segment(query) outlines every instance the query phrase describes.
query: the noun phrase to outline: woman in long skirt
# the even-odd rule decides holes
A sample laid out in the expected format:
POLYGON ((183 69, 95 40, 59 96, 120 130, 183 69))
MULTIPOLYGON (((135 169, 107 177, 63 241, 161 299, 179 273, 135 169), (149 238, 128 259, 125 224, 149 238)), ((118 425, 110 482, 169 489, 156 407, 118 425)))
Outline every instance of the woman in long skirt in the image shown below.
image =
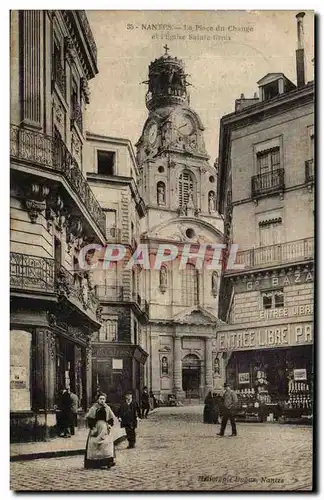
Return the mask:
POLYGON ((114 423, 115 416, 111 409, 106 403, 106 394, 100 393, 97 401, 90 409, 86 416, 89 428, 89 432, 86 446, 84 466, 86 469, 109 468, 115 465, 114 457, 115 457, 113 438, 111 432, 111 428, 114 423))

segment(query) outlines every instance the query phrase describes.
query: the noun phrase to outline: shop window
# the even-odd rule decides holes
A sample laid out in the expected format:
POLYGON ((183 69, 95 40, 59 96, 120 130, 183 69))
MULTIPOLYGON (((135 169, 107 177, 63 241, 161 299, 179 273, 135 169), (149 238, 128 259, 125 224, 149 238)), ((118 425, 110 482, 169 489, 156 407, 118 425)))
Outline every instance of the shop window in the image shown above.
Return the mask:
POLYGON ((109 151, 97 151, 97 170, 98 174, 107 176, 114 175, 115 171, 115 152, 109 151))
POLYGON ((283 290, 273 290, 275 291, 270 291, 262 292, 262 301, 263 309, 282 308, 284 307, 284 295, 283 290))
POLYGON ((113 342, 117 341, 118 325, 118 319, 116 318, 104 318, 103 321, 102 326, 99 333, 99 341, 102 342, 113 342))

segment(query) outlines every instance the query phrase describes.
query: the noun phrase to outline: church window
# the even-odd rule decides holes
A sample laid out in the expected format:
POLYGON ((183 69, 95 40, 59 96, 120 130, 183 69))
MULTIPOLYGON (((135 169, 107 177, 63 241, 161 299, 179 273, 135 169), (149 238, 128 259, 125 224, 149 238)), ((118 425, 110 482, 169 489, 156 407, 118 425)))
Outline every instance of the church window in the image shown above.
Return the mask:
POLYGON ((195 237, 195 233, 194 229, 190 228, 189 227, 186 231, 186 236, 190 239, 194 238, 195 237))
POLYGON ((186 206, 188 203, 190 195, 193 191, 194 184, 193 179, 193 177, 191 173, 187 171, 185 171, 180 175, 178 187, 179 187, 179 206, 182 207, 186 206))
POLYGON ((209 179, 209 180, 211 183, 215 183, 215 177, 214 176, 210 176, 209 179))
POLYGON ((158 172, 160 173, 164 173, 164 167, 163 166, 159 166, 158 168, 158 172))
POLYGON ((186 268, 181 271, 182 275, 181 279, 182 291, 181 289, 182 297, 182 304, 187 306, 191 306, 198 305, 198 273, 195 267, 195 265, 191 264, 187 264, 186 268))

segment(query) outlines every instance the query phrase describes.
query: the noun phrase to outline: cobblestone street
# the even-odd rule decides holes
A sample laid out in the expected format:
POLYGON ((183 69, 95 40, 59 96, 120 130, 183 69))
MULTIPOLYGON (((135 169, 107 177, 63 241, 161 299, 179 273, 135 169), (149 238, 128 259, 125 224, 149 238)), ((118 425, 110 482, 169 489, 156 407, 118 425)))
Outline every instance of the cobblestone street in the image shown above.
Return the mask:
MULTIPOLYGON (((160 408, 146 420, 140 422, 137 434, 137 449, 126 450, 127 442, 120 444, 117 450, 116 466, 110 470, 83 470, 83 456, 47 459, 11 463, 11 489, 18 491, 34 490, 43 491, 53 490, 78 491, 83 490, 98 491, 121 490, 254 490, 312 490, 312 427, 290 426, 276 424, 238 423, 238 436, 234 438, 215 436, 220 427, 202 423, 202 406, 190 406, 181 408, 160 408)), ((226 431, 228 436, 230 432, 229 426, 226 431)))

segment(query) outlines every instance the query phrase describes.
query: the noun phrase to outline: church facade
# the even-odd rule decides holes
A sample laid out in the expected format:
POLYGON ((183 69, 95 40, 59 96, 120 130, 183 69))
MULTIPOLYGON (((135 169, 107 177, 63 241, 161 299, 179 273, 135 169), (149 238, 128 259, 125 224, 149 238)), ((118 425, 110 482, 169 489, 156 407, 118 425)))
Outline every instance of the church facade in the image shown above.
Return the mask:
POLYGON ((148 245, 151 262, 165 249, 163 262, 143 271, 145 295, 149 305, 149 320, 146 326, 147 336, 150 340, 147 374, 147 384, 155 395, 164 399, 173 392, 179 400, 204 397, 208 391, 221 387, 223 376, 221 362, 216 353, 216 330, 218 322, 218 305, 220 270, 211 267, 212 255, 204 250, 214 244, 221 244, 223 240, 223 220, 216 210, 216 168, 210 164, 204 141, 204 128, 199 116, 189 105, 188 81, 183 61, 169 55, 167 52, 149 65, 148 91, 145 98, 148 115, 141 136, 136 145, 139 170, 139 190, 147 209, 146 217, 141 220, 141 243, 148 245), (170 247, 178 255, 171 260, 170 247))

